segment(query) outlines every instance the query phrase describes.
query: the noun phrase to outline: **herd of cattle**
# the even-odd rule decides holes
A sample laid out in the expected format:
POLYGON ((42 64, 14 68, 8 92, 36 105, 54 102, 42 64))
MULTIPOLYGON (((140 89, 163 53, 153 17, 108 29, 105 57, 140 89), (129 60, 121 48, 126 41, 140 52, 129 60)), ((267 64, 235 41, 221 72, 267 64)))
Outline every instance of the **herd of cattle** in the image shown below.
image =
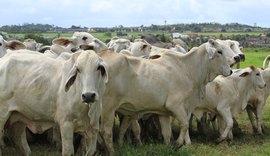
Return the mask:
POLYGON ((75 32, 71 38, 57 38, 53 40, 51 46, 42 47, 32 39, 28 39, 23 42, 13 40, 7 41, 0 35, 0 129, 1 145, 4 145, 3 135, 8 135, 14 144, 18 153, 22 155, 30 155, 31 151, 27 141, 26 128, 34 133, 42 133, 49 129, 53 128, 53 136, 55 140, 60 139, 62 143, 62 155, 74 155, 74 149, 73 145, 74 133, 82 134, 81 144, 87 155, 94 155, 98 143, 105 147, 105 155, 114 155, 113 129, 116 114, 120 114, 123 118, 120 123, 119 144, 123 144, 123 139, 127 128, 131 127, 135 137, 140 141, 140 126, 138 120, 147 114, 157 114, 159 119, 162 134, 165 145, 170 143, 172 132, 172 118, 179 120, 179 136, 175 142, 179 146, 191 143, 189 132, 189 121, 194 115, 199 121, 210 114, 217 120, 216 128, 220 134, 217 143, 233 137, 232 130, 236 115, 246 109, 248 113, 254 130, 261 134, 263 129, 262 118, 263 107, 270 92, 270 69, 268 65, 270 56, 266 58, 264 63, 265 69, 257 68, 253 66, 242 69, 231 70, 231 66, 245 59, 238 42, 231 40, 210 39, 209 41, 189 50, 184 46, 177 44, 171 49, 157 47, 143 39, 137 39, 132 42, 126 39, 114 37, 107 45, 87 32, 75 32), (253 113, 257 117, 254 123, 253 113))

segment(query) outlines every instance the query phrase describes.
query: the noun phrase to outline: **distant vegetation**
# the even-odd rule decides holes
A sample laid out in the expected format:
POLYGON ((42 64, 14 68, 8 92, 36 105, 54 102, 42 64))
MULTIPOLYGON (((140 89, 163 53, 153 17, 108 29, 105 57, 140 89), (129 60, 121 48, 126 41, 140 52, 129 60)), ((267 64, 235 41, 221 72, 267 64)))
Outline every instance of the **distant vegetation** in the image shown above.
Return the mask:
POLYGON ((243 47, 257 47, 270 48, 270 28, 265 28, 254 26, 245 25, 237 23, 224 24, 214 23, 201 23, 195 24, 183 24, 161 25, 155 25, 145 26, 143 25, 135 27, 125 27, 121 25, 113 27, 94 27, 90 28, 72 25, 70 28, 64 28, 53 25, 45 24, 34 24, 12 25, 8 25, 0 27, 0 33, 6 38, 13 38, 21 40, 28 38, 32 38, 41 43, 45 45, 51 44, 52 39, 59 37, 68 37, 72 36, 73 32, 78 31, 85 31, 89 32, 97 38, 107 43, 112 37, 117 36, 127 38, 132 40, 144 33, 151 33, 157 35, 161 41, 165 42, 169 42, 172 38, 172 33, 177 33, 181 34, 180 38, 182 39, 191 47, 197 46, 205 42, 210 38, 229 39, 236 40, 240 42, 243 47))
POLYGON ((125 27, 122 25, 117 26, 113 27, 94 27, 90 28, 72 25, 70 28, 64 28, 53 25, 45 24, 33 24, 25 23, 27 24, 17 25, 7 25, 0 27, 0 31, 3 31, 9 33, 36 33, 59 32, 67 32, 79 30, 84 31, 90 30, 97 32, 127 32, 142 31, 146 32, 161 31, 174 32, 172 31, 181 32, 255 32, 266 32, 270 31, 270 29, 268 28, 264 28, 256 26, 252 26, 236 23, 225 24, 213 23, 201 23, 183 24, 161 25, 157 25, 153 24, 149 26, 143 26, 145 25, 130 27, 125 27))

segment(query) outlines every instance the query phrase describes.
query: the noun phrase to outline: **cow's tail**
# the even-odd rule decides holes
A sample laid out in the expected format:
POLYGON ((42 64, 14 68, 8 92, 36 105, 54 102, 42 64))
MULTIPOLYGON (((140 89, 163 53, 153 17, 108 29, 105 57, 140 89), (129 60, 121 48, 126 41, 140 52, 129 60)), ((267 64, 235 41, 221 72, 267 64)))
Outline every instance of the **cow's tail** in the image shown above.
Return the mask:
POLYGON ((268 67, 269 66, 270 56, 269 54, 264 60, 263 63, 263 67, 264 69, 268 67))

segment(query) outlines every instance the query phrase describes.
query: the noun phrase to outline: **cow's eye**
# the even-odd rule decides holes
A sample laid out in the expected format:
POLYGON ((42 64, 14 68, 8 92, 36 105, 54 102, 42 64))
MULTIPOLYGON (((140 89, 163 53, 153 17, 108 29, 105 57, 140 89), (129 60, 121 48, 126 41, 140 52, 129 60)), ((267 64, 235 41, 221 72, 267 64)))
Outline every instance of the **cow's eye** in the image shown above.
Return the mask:
POLYGON ((223 52, 221 51, 216 51, 220 54, 223 54, 223 52))
POLYGON ((80 69, 78 68, 75 69, 78 71, 76 72, 81 73, 80 69))
POLYGON ((97 70, 100 71, 102 76, 104 76, 106 73, 104 66, 100 65, 101 66, 98 66, 97 70))
POLYGON ((2 43, 0 43, 0 46, 2 46, 2 43))
POLYGON ((260 76, 259 72, 258 74, 257 72, 256 76, 260 76))

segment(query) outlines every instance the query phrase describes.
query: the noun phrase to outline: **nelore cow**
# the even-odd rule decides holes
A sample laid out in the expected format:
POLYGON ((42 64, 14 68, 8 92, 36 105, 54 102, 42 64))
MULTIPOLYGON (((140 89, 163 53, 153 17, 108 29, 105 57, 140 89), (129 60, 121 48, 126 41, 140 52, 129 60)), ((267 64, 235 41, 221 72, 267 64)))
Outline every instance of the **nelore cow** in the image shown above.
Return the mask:
POLYGON ((180 134, 176 142, 180 146, 185 143, 189 144, 191 143, 188 132, 189 118, 194 107, 199 103, 201 98, 205 96, 205 88, 206 84, 214 79, 218 75, 229 76, 232 72, 228 64, 234 63, 240 58, 227 46, 219 43, 214 40, 210 40, 203 44, 192 52, 186 54, 174 53, 164 53, 155 56, 150 60, 108 51, 104 51, 99 54, 108 65, 109 79, 104 96, 103 101, 104 105, 101 120, 101 134, 107 150, 111 156, 114 152, 112 134, 112 129, 114 122, 114 116, 116 111, 124 115, 135 119, 144 114, 153 113, 165 116, 167 120, 173 115, 180 123, 180 134))
POLYGON ((217 140, 217 144, 221 142, 228 138, 229 140, 233 139, 232 129, 233 125, 233 118, 237 117, 241 111, 245 110, 248 102, 251 97, 255 93, 257 89, 265 88, 266 84, 259 70, 254 67, 255 66, 251 66, 244 69, 235 70, 232 75, 227 77, 219 76, 212 82, 208 83, 206 87, 206 95, 204 99, 195 109, 193 113, 200 119, 203 115, 204 112, 212 112, 217 114, 218 119, 220 136, 217 140))
POLYGON ((62 155, 74 155, 73 142, 73 132, 82 133, 85 137, 89 155, 93 155, 96 149, 97 136, 99 129, 99 119, 102 107, 102 95, 108 80, 107 67, 101 58, 93 51, 82 51, 72 54, 69 60, 53 59, 32 51, 22 50, 17 53, 10 53, 4 56, 0 61, 0 79, 2 83, 0 85, 0 137, 2 138, 4 134, 4 128, 8 129, 13 126, 11 134, 15 145, 20 148, 20 153, 24 155, 30 155, 31 152, 25 136, 25 126, 34 132, 40 133, 57 124, 60 128, 62 143, 62 155))

